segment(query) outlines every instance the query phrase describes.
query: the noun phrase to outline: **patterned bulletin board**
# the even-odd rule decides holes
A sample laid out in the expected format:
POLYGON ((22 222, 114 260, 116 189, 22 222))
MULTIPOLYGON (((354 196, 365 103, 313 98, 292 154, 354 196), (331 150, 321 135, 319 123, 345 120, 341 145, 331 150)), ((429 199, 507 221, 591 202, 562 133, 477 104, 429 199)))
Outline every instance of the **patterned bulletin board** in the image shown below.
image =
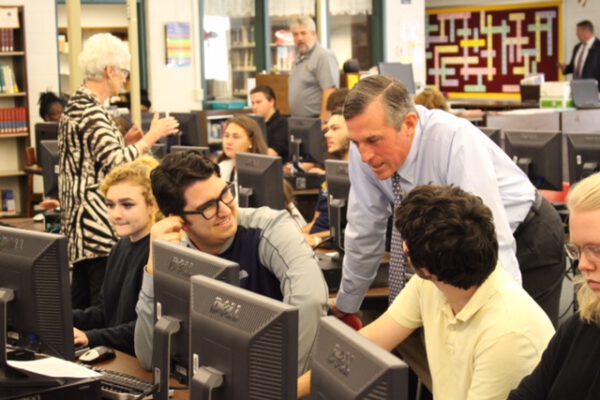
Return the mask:
POLYGON ((454 9, 436 9, 427 11, 427 43, 426 47, 427 67, 427 84, 437 86, 451 98, 518 98, 520 80, 526 75, 534 73, 544 73, 546 81, 558 80, 558 69, 555 62, 562 60, 562 46, 559 30, 561 14, 560 2, 454 9))

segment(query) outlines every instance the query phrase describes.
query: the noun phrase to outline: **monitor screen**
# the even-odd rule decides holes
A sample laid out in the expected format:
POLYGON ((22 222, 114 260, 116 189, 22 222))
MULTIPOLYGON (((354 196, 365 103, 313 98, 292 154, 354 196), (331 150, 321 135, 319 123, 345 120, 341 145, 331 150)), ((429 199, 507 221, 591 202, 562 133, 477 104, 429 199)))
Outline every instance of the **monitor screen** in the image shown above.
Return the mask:
POLYGON ((238 400, 261 399, 285 400, 297 398, 298 316, 297 308, 289 305, 246 290, 200 276, 196 276, 192 278, 191 297, 191 355, 193 372, 191 386, 191 398, 210 398, 216 400, 238 400), (209 385, 213 377, 222 377, 222 384, 209 385), (201 397, 203 393, 210 397, 201 397))
POLYGON ((206 146, 197 146, 177 145, 173 145, 170 149, 170 153, 176 153, 186 151, 196 151, 203 155, 205 157, 210 158, 211 152, 210 153, 210 148, 206 146))
MULTIPOLYGON (((181 113, 171 113, 170 116, 176 119, 179 123, 180 136, 179 137, 179 143, 172 143, 172 145, 199 146, 206 145, 207 138, 206 132, 203 132, 200 113, 192 111, 193 112, 181 113)), ((177 137, 175 134, 173 137, 177 137)))
POLYGON ((68 360, 75 359, 68 258, 67 253, 67 238, 61 235, 12 228, 0 226, 0 307, 2 315, 0 330, 0 344, 2 350, 0 360, 0 369, 7 366, 5 348, 6 343, 68 360))
POLYGON ((44 140, 40 142, 40 147, 38 148, 39 160, 39 165, 42 169, 44 192, 44 196, 48 198, 58 199, 58 179, 59 159, 58 142, 55 140, 44 140))
POLYGON ((266 206, 275 209, 285 209, 285 199, 283 189, 283 174, 281 157, 277 157, 252 153, 236 153, 236 165, 238 180, 239 205, 242 207, 252 207, 256 208, 266 206))
POLYGON ((254 114, 247 114, 247 116, 253 119, 258 124, 261 129, 263 133, 263 137, 266 143, 268 144, 267 128, 265 119, 261 116, 254 114))
MULTIPOLYGON (((220 280, 239 286, 239 264, 189 248, 159 240, 153 242, 155 309, 156 322, 153 339, 153 369, 155 377, 161 376, 160 382, 168 382, 167 377, 171 374, 183 382, 187 382, 189 367, 189 323, 188 319, 189 311, 190 277, 194 275, 201 275, 220 280)), ((168 393, 168 388, 160 387, 158 393, 168 393)))
POLYGON ((350 187, 350 180, 348 172, 348 161, 336 160, 326 160, 325 164, 327 184, 329 197, 328 201, 329 209, 329 218, 330 228, 335 248, 341 253, 343 253, 344 247, 343 242, 346 219, 347 204, 350 187))
POLYGON ((162 160, 167 153, 167 148, 166 144, 162 143, 155 143, 151 148, 151 152, 152 156, 159 160, 162 160))
POLYGON ((290 154, 293 162, 296 163, 300 161, 316 163, 320 165, 323 165, 326 148, 324 136, 322 130, 320 118, 289 117, 288 121, 288 125, 290 149, 290 154))
POLYGON ((379 74, 394 78, 400 81, 405 85, 407 89, 410 94, 415 95, 416 93, 416 89, 413 72, 412 64, 408 64, 397 62, 380 62, 378 66, 379 68, 379 74))
POLYGON ((41 166, 40 153, 40 142, 44 140, 58 140, 58 123, 54 122, 44 122, 35 124, 35 142, 37 158, 36 163, 41 166))
POLYGON ((570 183, 575 183, 587 177, 596 172, 600 171, 600 133, 566 133, 567 141, 567 152, 569 171, 569 179, 570 183))
POLYGON ((497 145, 501 148, 502 148, 501 141, 501 130, 502 129, 498 128, 480 127, 479 129, 485 134, 497 145))
POLYGON ((372 399, 408 400, 408 366, 401 360, 357 332, 336 318, 332 316, 321 318, 314 349, 312 356, 312 368, 311 385, 313 398, 327 400, 348 399, 372 399))
POLYGON ((524 171, 536 188, 541 189, 563 191, 562 163, 562 137, 560 132, 520 131, 507 131, 504 132, 505 136, 505 151, 510 158, 524 171))

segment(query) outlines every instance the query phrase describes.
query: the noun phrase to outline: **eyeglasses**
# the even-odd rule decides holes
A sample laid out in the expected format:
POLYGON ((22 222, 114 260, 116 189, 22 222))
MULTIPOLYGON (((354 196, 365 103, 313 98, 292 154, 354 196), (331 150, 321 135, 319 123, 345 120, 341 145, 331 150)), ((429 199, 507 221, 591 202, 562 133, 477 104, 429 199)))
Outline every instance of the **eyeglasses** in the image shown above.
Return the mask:
POLYGON ((129 69, 125 68, 117 67, 118 70, 124 75, 125 79, 127 79, 130 73, 129 69))
POLYGON ((593 262, 600 262, 600 245, 594 245, 590 244, 580 247, 575 244, 571 243, 567 243, 565 246, 566 255, 573 261, 578 261, 584 252, 588 258, 593 262))
POLYGON ((219 211, 219 207, 221 203, 228 206, 235 200, 235 184, 231 183, 228 183, 219 196, 218 199, 211 200, 201 206, 197 210, 191 211, 182 211, 180 216, 189 215, 201 215, 204 219, 209 220, 213 219, 218 215, 219 211))

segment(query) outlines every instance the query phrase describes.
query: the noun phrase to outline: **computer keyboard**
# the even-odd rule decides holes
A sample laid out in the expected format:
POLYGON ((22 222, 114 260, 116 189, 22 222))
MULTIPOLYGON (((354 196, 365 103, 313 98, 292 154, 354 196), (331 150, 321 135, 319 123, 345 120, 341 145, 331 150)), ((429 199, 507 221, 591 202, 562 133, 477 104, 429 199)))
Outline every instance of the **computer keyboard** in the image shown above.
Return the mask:
MULTIPOLYGON (((103 399, 120 400, 129 400, 138 399, 142 394, 146 394, 142 399, 151 399, 154 385, 150 382, 128 374, 109 370, 97 367, 87 366, 91 369, 101 374, 101 390, 103 399)), ((169 394, 171 397, 173 393, 171 389, 169 394)))

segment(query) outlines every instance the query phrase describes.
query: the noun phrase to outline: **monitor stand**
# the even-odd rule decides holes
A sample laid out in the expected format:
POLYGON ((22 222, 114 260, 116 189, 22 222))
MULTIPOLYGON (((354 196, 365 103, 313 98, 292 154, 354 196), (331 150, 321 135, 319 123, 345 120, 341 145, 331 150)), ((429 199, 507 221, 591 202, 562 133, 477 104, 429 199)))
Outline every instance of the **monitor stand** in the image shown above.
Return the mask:
POLYGON ((48 387, 61 385, 63 381, 29 373, 26 374, 8 365, 6 348, 7 344, 7 304, 14 299, 14 291, 10 289, 0 287, 0 322, 2 325, 0 328, 0 388, 5 387, 15 388, 18 387, 48 387))
POLYGON ((158 385, 157 391, 155 392, 154 399, 161 400, 169 400, 170 359, 171 336, 179 331, 182 323, 177 319, 167 316, 161 316, 155 324, 153 340, 153 355, 152 359, 154 384, 158 385))
POLYGON ((191 384, 191 392, 194 393, 194 398, 200 400, 211 400, 213 390, 220 388, 223 384, 223 373, 213 367, 207 366, 197 367, 195 364, 194 368, 195 372, 191 384))
POLYGON ((238 190, 238 203, 239 207, 243 208, 247 208, 250 207, 250 199, 254 191, 250 188, 245 188, 239 185, 238 190))

